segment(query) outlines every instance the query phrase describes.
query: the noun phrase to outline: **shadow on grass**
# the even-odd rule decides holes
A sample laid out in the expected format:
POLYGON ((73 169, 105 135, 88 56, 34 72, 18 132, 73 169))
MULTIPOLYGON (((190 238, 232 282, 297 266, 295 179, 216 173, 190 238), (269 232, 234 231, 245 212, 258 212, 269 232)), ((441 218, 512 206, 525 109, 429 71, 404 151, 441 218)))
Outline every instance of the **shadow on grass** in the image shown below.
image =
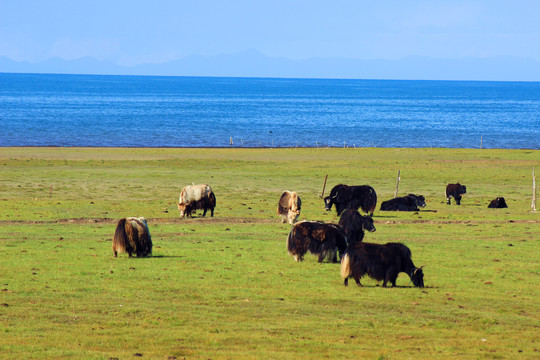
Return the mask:
POLYGON ((179 255, 153 255, 146 258, 149 258, 147 259, 156 258, 184 258, 187 256, 179 255))

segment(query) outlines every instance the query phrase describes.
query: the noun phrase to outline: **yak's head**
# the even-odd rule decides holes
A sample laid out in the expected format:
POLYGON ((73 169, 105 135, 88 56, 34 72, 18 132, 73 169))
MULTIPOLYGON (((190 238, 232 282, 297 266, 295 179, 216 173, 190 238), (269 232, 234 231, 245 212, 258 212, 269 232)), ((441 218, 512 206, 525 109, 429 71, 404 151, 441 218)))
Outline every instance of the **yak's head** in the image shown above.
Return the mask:
POLYGON ((422 208, 426 206, 425 197, 421 195, 417 195, 419 196, 416 196, 416 203, 418 207, 422 207, 422 208))
POLYGON ((187 205, 183 204, 178 203, 178 205, 177 203, 178 209, 180 213, 180 217, 184 217, 186 212, 186 206, 187 205))
POLYGON ((337 194, 333 196, 328 196, 324 198, 325 205, 325 209, 326 211, 330 211, 332 207, 332 206, 335 202, 337 195, 337 194))
POLYGON ((461 195, 461 194, 465 194, 467 193, 466 188, 466 186, 464 185, 462 185, 458 183, 457 185, 458 185, 457 193, 461 195))
POLYGON ((376 230, 373 220, 370 216, 362 216, 362 228, 363 230, 371 232, 375 232, 376 230))
POLYGON ((410 275, 411 280, 413 283, 415 287, 419 287, 422 288, 424 287, 424 283, 423 278, 424 276, 422 268, 425 266, 421 266, 420 268, 415 268, 415 269, 410 275))

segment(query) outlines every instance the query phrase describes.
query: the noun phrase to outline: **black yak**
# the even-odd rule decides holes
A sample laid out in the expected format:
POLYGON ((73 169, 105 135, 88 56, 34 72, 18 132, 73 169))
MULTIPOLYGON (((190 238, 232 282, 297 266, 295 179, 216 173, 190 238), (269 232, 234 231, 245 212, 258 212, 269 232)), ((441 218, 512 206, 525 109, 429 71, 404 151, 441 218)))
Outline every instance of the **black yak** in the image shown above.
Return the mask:
POLYGON ((375 191, 372 187, 367 185, 355 186, 351 186, 341 184, 337 185, 331 190, 330 195, 324 198, 325 208, 327 211, 331 210, 332 205, 335 205, 338 217, 345 209, 356 209, 361 208, 366 213, 373 216, 377 201, 377 196, 375 191))
POLYGON ((451 197, 454 197, 456 204, 456 205, 460 205, 460 202, 462 197, 461 195, 466 193, 466 186, 459 183, 455 184, 448 184, 446 188, 446 192, 447 204, 450 205, 451 203, 451 197))
POLYGON ((425 196, 419 195, 410 194, 403 197, 399 197, 389 200, 382 202, 380 209, 382 211, 419 211, 419 207, 426 207, 425 196))
POLYGON ((488 206, 488 208, 508 208, 508 207, 504 198, 505 197, 497 197, 496 199, 492 200, 488 206))
POLYGON ((373 219, 369 216, 363 216, 356 210, 350 209, 346 209, 342 214, 339 221, 339 226, 341 226, 345 233, 347 238, 347 241, 349 245, 355 242, 361 242, 364 237, 364 231, 374 232, 376 229, 373 223, 373 219))
POLYGON ((287 241, 287 248, 290 255, 294 257, 296 261, 303 261, 303 257, 308 251, 318 256, 318 261, 322 262, 325 257, 334 263, 338 262, 337 257, 337 251, 341 257, 347 246, 347 241, 346 236, 342 228, 334 224, 312 221, 302 221, 295 224, 288 236, 287 241))
POLYGON ((298 196, 296 192, 284 191, 281 196, 278 204, 277 211, 278 214, 281 218, 283 223, 287 222, 292 225, 296 221, 299 216, 301 209, 301 200, 298 196))
POLYGON ((204 211, 202 216, 205 216, 209 208, 213 217, 214 214, 214 209, 216 205, 216 199, 214 193, 209 185, 202 184, 200 185, 185 186, 181 191, 179 197, 178 208, 180 212, 180 217, 186 216, 191 217, 191 212, 200 209, 204 211))
POLYGON ((147 223, 144 217, 139 218, 131 217, 119 219, 115 232, 112 245, 114 257, 117 257, 118 253, 128 253, 130 258, 134 252, 139 257, 144 257, 152 253, 152 242, 151 237, 147 223))
POLYGON ((392 283, 392 287, 396 286, 396 280, 400 272, 404 272, 408 274, 415 287, 424 287, 422 267, 418 268, 412 263, 410 249, 401 243, 388 243, 383 245, 363 242, 358 242, 350 245, 343 256, 341 263, 341 275, 344 280, 344 285, 347 286, 349 277, 353 277, 358 285, 361 286, 360 279, 366 274, 372 278, 383 282, 383 287, 386 287, 388 282, 392 283))

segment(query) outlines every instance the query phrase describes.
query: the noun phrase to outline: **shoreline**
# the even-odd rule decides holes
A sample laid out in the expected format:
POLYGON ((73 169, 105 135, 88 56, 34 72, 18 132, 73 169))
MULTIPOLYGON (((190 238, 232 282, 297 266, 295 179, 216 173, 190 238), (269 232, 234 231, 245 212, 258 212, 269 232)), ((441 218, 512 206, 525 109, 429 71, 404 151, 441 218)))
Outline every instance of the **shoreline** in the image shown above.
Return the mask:
POLYGON ((354 147, 346 146, 312 146, 314 147, 306 146, 70 146, 57 145, 35 146, 31 145, 9 146, 0 146, 0 149, 6 149, 15 148, 22 149, 26 148, 45 149, 214 149, 218 150, 231 149, 239 150, 238 149, 254 150, 261 149, 272 149, 276 150, 283 149, 350 149, 354 150, 357 149, 427 149, 450 150, 515 150, 538 151, 540 148, 511 148, 471 147, 402 147, 392 146, 388 147, 374 146, 366 146, 362 147, 352 146, 354 147))

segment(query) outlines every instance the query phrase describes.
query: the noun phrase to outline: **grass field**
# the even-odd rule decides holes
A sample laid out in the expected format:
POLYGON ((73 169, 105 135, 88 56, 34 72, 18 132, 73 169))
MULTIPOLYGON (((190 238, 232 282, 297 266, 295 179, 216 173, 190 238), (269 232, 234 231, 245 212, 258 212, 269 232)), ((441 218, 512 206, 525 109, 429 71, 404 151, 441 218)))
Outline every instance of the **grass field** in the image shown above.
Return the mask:
POLYGON ((158 149, 34 148, 0 148, 0 359, 274 359, 325 358, 338 359, 540 359, 540 216, 530 211, 533 166, 540 173, 540 150, 422 149, 158 149), (380 202, 393 197, 398 169, 401 173, 399 194, 415 193, 425 195, 428 207, 417 213, 375 212, 376 233, 365 234, 368 242, 402 241, 411 249, 416 266, 424 265, 426 289, 414 288, 405 274, 399 275, 397 288, 381 288, 381 283, 364 277, 364 287, 343 287, 338 264, 319 263, 309 254, 301 264, 288 255, 284 244, 291 226, 279 222, 275 209, 282 190, 296 190, 304 203, 300 219, 339 221, 334 211, 326 212, 319 196, 326 174, 328 178, 327 193, 338 183, 374 186, 380 202), (155 246, 152 258, 113 258, 111 243, 117 219, 128 216, 146 216, 155 246), (211 184, 218 200, 214 218, 179 219, 176 202, 181 187, 193 183, 211 184), (468 187, 461 206, 445 205, 444 184, 459 181, 468 187), (487 209, 488 202, 497 196, 505 196, 509 209, 487 209))

